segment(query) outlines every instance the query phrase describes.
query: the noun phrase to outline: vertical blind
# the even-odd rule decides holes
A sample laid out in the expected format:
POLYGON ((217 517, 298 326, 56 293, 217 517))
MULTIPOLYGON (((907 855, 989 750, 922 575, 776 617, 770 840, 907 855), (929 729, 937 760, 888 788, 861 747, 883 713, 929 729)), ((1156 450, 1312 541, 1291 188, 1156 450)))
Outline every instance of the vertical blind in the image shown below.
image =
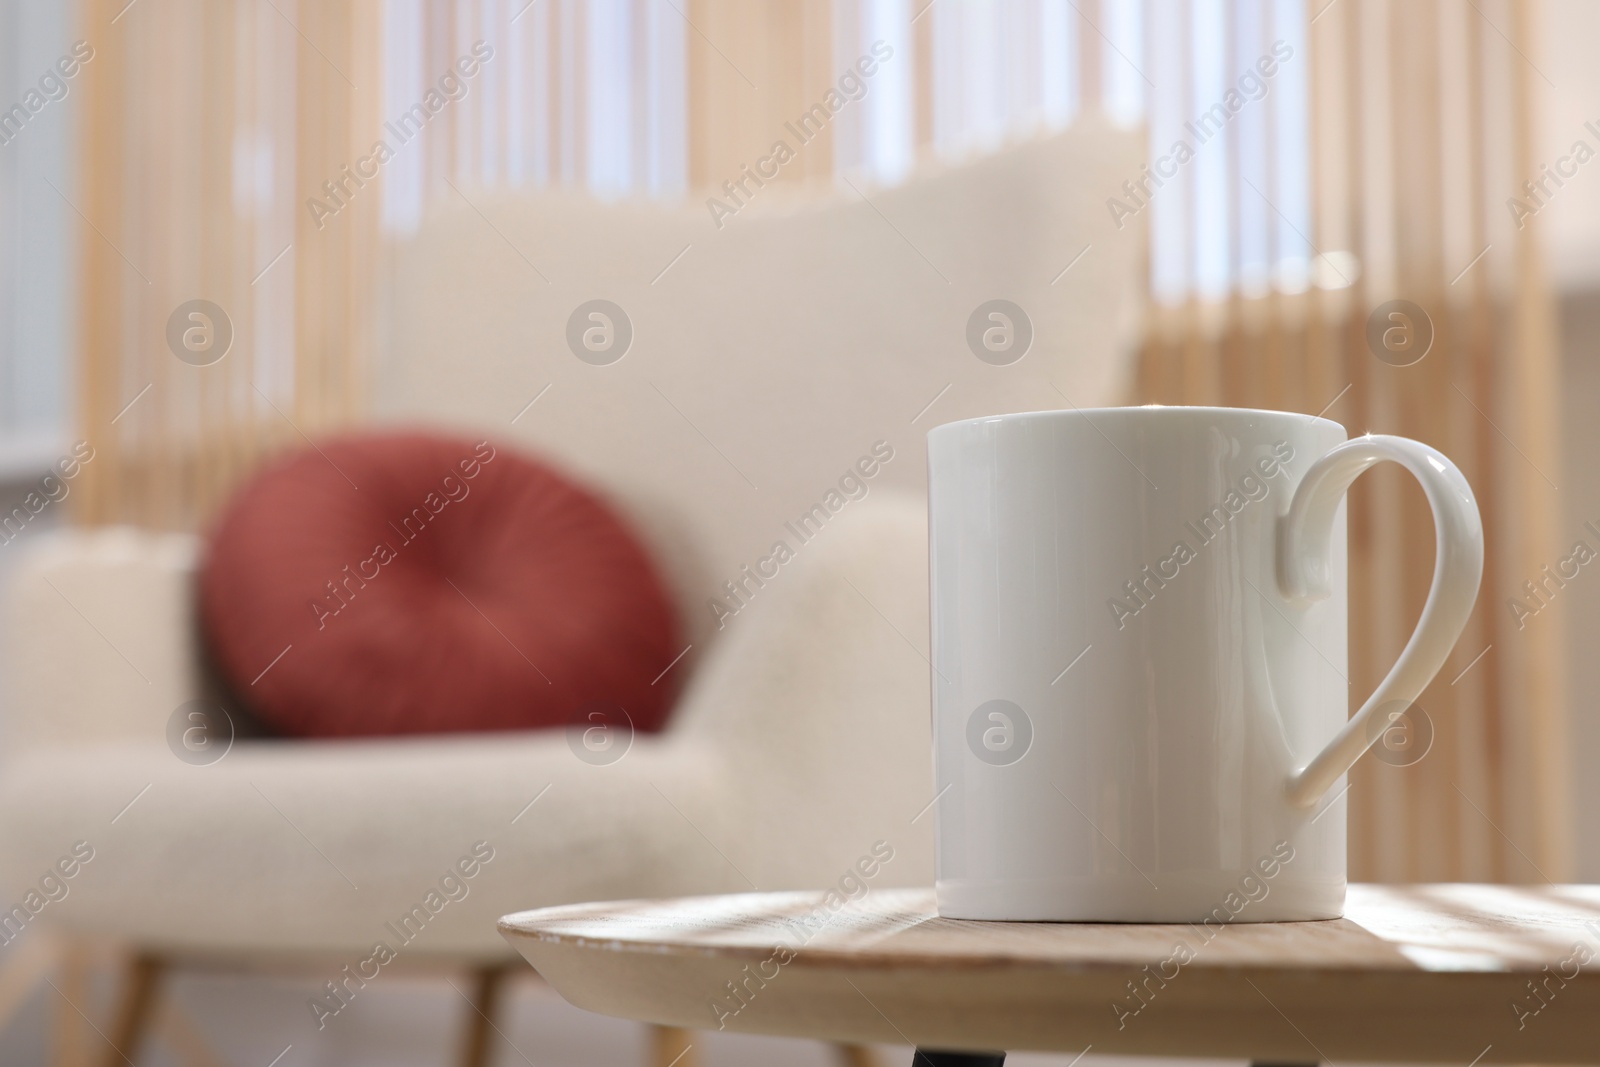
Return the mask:
MULTIPOLYGON (((1069 4, 1061 0, 838 0, 821 6, 827 83, 880 40, 894 50, 856 107, 843 109, 830 127, 832 174, 864 186, 903 182, 919 160, 953 163, 1072 123, 1091 110, 1099 121, 1148 126, 1152 162, 1168 157, 1180 141, 1195 153, 1161 184, 1109 192, 1125 210, 1150 212, 1152 294, 1170 303, 1195 295, 1221 300, 1231 291, 1346 284, 1351 267, 1337 249, 1313 265, 1308 171, 1306 14, 1301 0, 1107 0, 1069 4)), ((765 66, 735 26, 720 35, 714 11, 704 19, 686 0, 385 0, 383 53, 385 116, 402 115, 475 40, 487 41, 496 52, 446 117, 455 132, 426 151, 401 151, 385 171, 383 224, 396 237, 414 230, 431 201, 456 198, 449 185, 582 188, 601 196, 683 197, 690 191, 687 44, 694 38, 739 76, 731 91, 749 89, 765 66)))
MULTIPOLYGON (((1341 249, 1312 253, 1308 172, 1306 14, 1301 0, 968 0, 835 0, 805 30, 819 35, 824 82, 879 40, 895 50, 858 107, 844 109, 830 131, 829 170, 862 186, 898 184, 921 161, 954 162, 1069 124, 1091 110, 1099 121, 1147 125, 1153 162, 1195 137, 1188 129, 1281 40, 1292 54, 1195 154, 1170 186, 1111 191, 1126 209, 1149 210, 1151 291, 1162 302, 1281 288, 1346 284, 1357 266, 1341 249)), ((423 137, 397 144, 382 169, 380 230, 393 239, 414 231, 430 207, 485 187, 580 188, 601 196, 685 197, 691 189, 689 45, 710 46, 732 68, 758 66, 687 0, 380 0, 381 110, 372 137, 408 114, 480 40, 493 52, 423 137)), ((72 182, 73 95, 0 149, 0 451, 66 433, 73 331, 68 309, 79 204, 72 182)), ((230 50, 241 58, 227 87, 236 117, 227 168, 233 204, 261 270, 280 252, 292 260, 297 215, 309 209, 295 183, 296 63, 328 64, 289 8, 254 0, 236 5, 230 50)), ((254 366, 236 401, 266 414, 295 395, 294 291, 280 260, 243 294, 254 366)), ((79 4, 0 0, 0 107, 11 107, 77 33, 79 4)), ((147 33, 162 15, 115 13, 102 44, 118 45, 147 33)), ((118 384, 125 402, 153 379, 134 374, 118 384)), ((154 78, 143 91, 158 96, 172 79, 154 78)))
POLYGON ((392 123, 425 97, 479 41, 491 55, 472 78, 462 79, 464 96, 450 104, 445 121, 450 132, 417 150, 399 150, 385 169, 383 221, 385 232, 400 236, 415 229, 432 200, 456 197, 450 186, 580 187, 600 196, 678 197, 687 188, 685 34, 691 31, 669 0, 485 0, 460 4, 432 0, 385 0, 383 21, 384 115, 392 123))
MULTIPOLYGON (((1444 670, 1351 774, 1348 795, 1351 877, 1392 881, 1561 881, 1570 871, 1564 636, 1559 626, 1524 634, 1504 603, 1564 540, 1558 527, 1558 352, 1537 227, 1513 224, 1504 197, 1538 167, 1532 150, 1534 61, 1531 4, 1517 0, 1318 0, 1305 29, 1310 112, 1301 144, 1310 145, 1311 221, 1302 233, 1321 248, 1310 272, 1335 274, 1335 284, 1252 292, 1242 283, 1221 303, 1200 298, 1155 310, 1147 326, 1138 399, 1159 403, 1237 405, 1325 414, 1355 433, 1396 433, 1430 443, 1457 461, 1473 487, 1485 519, 1485 576, 1476 609, 1444 670), (1368 331, 1393 301, 1405 301, 1414 328, 1432 337, 1425 353, 1396 358, 1368 331)), ((1430 510, 1407 475, 1386 464, 1359 479, 1349 494, 1349 684, 1353 700, 1371 692, 1398 656, 1427 600, 1434 552, 1430 510)), ((1250 221, 1241 206, 1228 227, 1237 248, 1245 247, 1250 221)), ((1282 210, 1285 198, 1263 186, 1264 199, 1282 210)))

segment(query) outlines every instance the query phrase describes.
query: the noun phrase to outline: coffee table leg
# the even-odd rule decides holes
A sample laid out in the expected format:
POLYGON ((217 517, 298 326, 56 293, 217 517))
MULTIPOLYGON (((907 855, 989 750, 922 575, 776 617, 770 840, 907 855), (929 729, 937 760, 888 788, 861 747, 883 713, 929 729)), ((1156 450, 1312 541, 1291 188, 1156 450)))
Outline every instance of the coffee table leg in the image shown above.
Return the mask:
POLYGON ((917 1048, 913 1058, 913 1067, 1002 1067, 1005 1059, 1005 1052, 962 1052, 940 1051, 917 1048))

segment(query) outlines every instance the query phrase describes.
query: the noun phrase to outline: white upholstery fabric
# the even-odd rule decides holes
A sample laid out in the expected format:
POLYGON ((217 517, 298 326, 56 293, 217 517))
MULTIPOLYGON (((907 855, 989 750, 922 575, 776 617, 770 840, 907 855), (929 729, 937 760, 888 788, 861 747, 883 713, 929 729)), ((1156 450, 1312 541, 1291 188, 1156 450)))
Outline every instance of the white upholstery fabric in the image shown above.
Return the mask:
POLYGON ((715 627, 706 601, 756 559, 878 439, 896 450, 872 486, 925 492, 925 432, 941 422, 985 414, 1121 402, 1131 377, 1144 234, 1138 219, 1118 231, 1107 219, 1104 199, 1138 168, 1144 145, 1140 134, 1087 123, 964 165, 926 172, 901 187, 859 195, 847 188, 791 202, 776 188, 765 189, 718 231, 703 204, 600 203, 586 198, 464 192, 472 206, 453 195, 396 260, 387 356, 376 378, 378 412, 388 420, 448 423, 517 438, 602 488, 632 516, 667 566, 699 653, 715 627), (582 363, 566 346, 567 319, 579 304, 597 297, 620 304, 634 325, 632 347, 620 361, 603 367, 582 363), (1008 367, 985 364, 967 347, 967 319, 981 302, 1012 300, 1032 319, 1035 340, 1026 356, 1008 367))
POLYGON ((200 661, 194 639, 194 602, 189 582, 198 547, 197 538, 181 535, 152 535, 124 527, 88 533, 65 530, 29 543, 20 540, 9 551, 29 553, 20 577, 8 587, 6 650, 11 699, 5 705, 3 737, 8 752, 52 742, 84 743, 149 738, 148 727, 200 692, 200 661))
MULTIPOLYGON (((461 902, 448 904, 404 952, 484 956, 505 954, 493 920, 516 909, 575 900, 816 886, 833 883, 879 838, 897 850, 876 885, 926 885, 932 875, 931 815, 911 822, 932 796, 927 717, 925 515, 915 501, 867 501, 800 554, 749 613, 735 620, 693 683, 667 736, 642 738, 615 764, 594 767, 575 758, 563 733, 350 743, 242 742, 213 766, 192 766, 175 759, 163 740, 169 709, 147 706, 117 724, 125 741, 27 749, 0 770, 0 899, 9 907, 78 839, 91 843, 96 855, 71 881, 66 899, 45 906, 39 920, 165 949, 248 952, 305 950, 362 956, 405 913, 481 838, 496 850, 461 902)), ((101 574, 109 607, 97 624, 133 625, 144 611, 139 597, 163 582, 181 586, 184 572, 160 566, 101 574)), ((116 652, 86 645, 88 670, 112 670, 116 652)), ((16 581, 25 588, 42 582, 48 572, 29 567, 16 581)), ((164 538, 150 537, 150 557, 161 557, 164 538)), ((74 537, 86 557, 101 548, 74 537)))

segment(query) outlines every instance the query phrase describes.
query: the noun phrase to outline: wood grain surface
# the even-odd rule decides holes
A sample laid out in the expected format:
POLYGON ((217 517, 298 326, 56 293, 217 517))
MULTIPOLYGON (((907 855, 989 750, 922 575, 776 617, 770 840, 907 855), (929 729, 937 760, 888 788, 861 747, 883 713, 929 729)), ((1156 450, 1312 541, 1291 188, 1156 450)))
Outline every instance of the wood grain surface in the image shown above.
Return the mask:
POLYGON ((1595 1063, 1600 1056, 1600 887, 1440 885, 1404 887, 1351 885, 1343 920, 1223 926, 995 923, 940 919, 931 889, 878 890, 852 902, 810 891, 571 905, 509 915, 500 924, 505 937, 572 1003, 596 1012, 683 1027, 967 1049, 1028 1049, 1338 1062, 1348 1059, 1474 1063, 1595 1063))

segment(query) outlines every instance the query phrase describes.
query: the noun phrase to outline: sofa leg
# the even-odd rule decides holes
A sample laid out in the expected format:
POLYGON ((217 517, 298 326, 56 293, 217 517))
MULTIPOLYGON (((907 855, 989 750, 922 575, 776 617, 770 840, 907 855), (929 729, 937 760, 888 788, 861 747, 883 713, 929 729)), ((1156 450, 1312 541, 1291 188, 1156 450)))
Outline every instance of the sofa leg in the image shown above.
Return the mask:
POLYGON ((468 999, 471 1010, 467 1017, 467 1024, 459 1061, 460 1067, 484 1067, 488 1063, 493 1022, 501 985, 509 970, 503 965, 481 967, 473 973, 472 991, 468 999))
POLYGON ((121 966, 119 1000, 110 1031, 105 1036, 111 1045, 105 1051, 102 1061, 104 1067, 118 1067, 133 1062, 149 1023, 159 994, 159 985, 165 969, 161 960, 145 955, 136 955, 121 966))
POLYGON ((62 941, 56 977, 51 982, 54 993, 51 1062, 54 1067, 87 1067, 90 1055, 87 1043, 91 1031, 81 1006, 88 1003, 92 963, 90 950, 86 942, 69 938, 62 941))
POLYGON ((696 1067, 698 1057, 693 1054, 693 1031, 676 1027, 651 1025, 651 1067, 696 1067))
POLYGON ((47 975, 59 966, 62 955, 61 948, 46 930, 33 931, 15 947, 7 947, 5 956, 0 957, 0 1032, 7 1027, 19 1009, 42 985, 47 975))
POLYGON ((834 1044, 836 1056, 836 1061, 840 1067, 880 1067, 879 1059, 873 1049, 867 1046, 846 1044, 834 1044))

